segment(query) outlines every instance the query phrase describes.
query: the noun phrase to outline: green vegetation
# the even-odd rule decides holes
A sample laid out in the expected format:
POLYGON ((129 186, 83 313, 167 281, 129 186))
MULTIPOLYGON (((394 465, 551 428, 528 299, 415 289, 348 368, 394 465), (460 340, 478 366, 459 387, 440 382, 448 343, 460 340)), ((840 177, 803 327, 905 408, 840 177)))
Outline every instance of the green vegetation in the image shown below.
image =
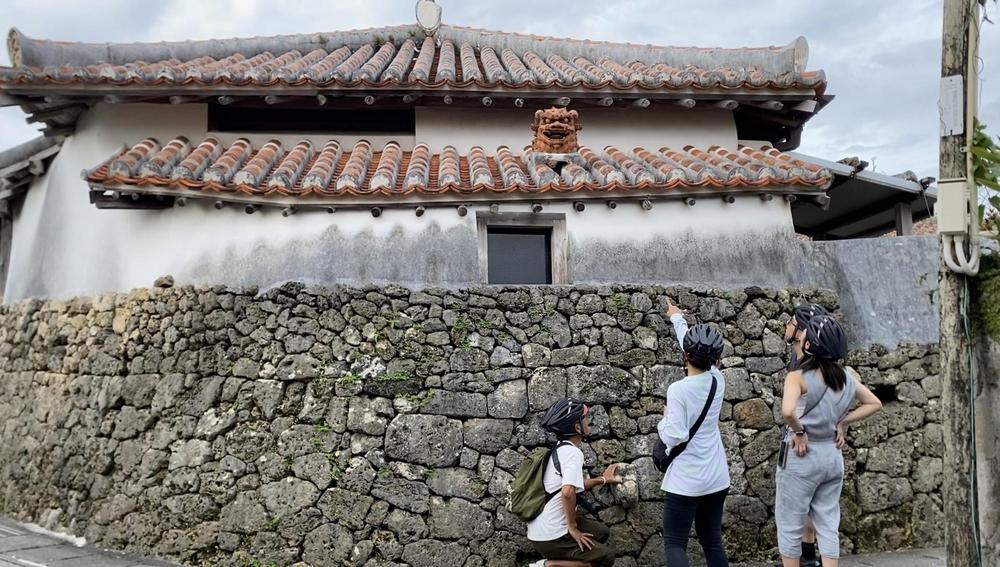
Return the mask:
POLYGON ((614 307, 620 311, 629 312, 633 310, 630 300, 628 296, 622 293, 615 293, 611 298, 611 302, 614 307))
POLYGON ((399 396, 399 399, 406 401, 415 408, 424 408, 429 402, 431 397, 431 393, 426 391, 422 391, 417 394, 403 394, 399 396))
POLYGON ((457 334, 465 335, 472 330, 473 326, 469 319, 463 314, 457 317, 453 326, 453 331, 457 334))
POLYGON ((266 531, 275 531, 280 523, 281 519, 280 517, 273 517, 266 523, 264 527, 266 531))
POLYGON ((997 232, 1000 227, 1000 148, 985 131, 985 125, 976 120, 971 149, 972 153, 972 173, 975 184, 980 188, 979 211, 980 226, 982 230, 993 232, 993 239, 999 239, 997 232))
MULTIPOLYGON (((976 120, 972 143, 972 172, 975 183, 981 189, 979 210, 980 228, 985 231, 991 232, 994 239, 1000 241, 1000 172, 1000 147, 985 131, 986 126, 976 120)), ((978 310, 983 332, 995 340, 1000 341, 1000 261, 996 254, 983 254, 979 272, 975 281, 978 310)))
POLYGON ((346 459, 342 458, 339 452, 334 453, 329 453, 327 456, 329 462, 331 466, 331 478, 334 484, 338 483, 347 469, 349 464, 346 459))
POLYGON ((1000 341, 1000 259, 995 253, 981 257, 980 271, 975 280, 976 294, 976 302, 978 306, 980 320, 983 332, 996 341, 1000 341))
POLYGON ((377 378, 378 381, 385 382, 395 382, 406 381, 411 380, 412 376, 408 371, 400 369, 392 372, 383 374, 377 378))
POLYGON ((338 378, 338 382, 344 384, 348 384, 355 383, 360 381, 360 377, 352 372, 348 372, 338 378))

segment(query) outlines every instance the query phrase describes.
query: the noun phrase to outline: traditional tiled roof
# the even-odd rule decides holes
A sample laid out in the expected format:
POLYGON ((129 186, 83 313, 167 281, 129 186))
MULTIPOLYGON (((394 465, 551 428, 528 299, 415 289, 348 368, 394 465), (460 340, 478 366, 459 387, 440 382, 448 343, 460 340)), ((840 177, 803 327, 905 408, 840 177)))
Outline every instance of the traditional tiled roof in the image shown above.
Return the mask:
MULTIPOLYGON (((913 235, 925 236, 937 234, 938 227, 936 218, 932 217, 927 218, 913 223, 913 235)), ((893 237, 898 236, 896 230, 891 230, 880 236, 883 237, 893 237)))
POLYGON ((0 201, 16 197, 28 189, 31 183, 36 177, 44 174, 48 166, 61 149, 63 138, 49 138, 41 136, 0 152, 0 201))
POLYGON ((34 40, 12 29, 7 41, 13 67, 0 67, 0 86, 65 86, 170 87, 180 89, 221 91, 251 87, 272 87, 286 89, 373 89, 505 91, 515 90, 656 91, 791 91, 822 94, 826 85, 823 71, 806 71, 807 46, 804 37, 785 47, 726 49, 680 48, 561 39, 443 26, 434 37, 425 37, 418 26, 399 27, 280 37, 142 44, 86 44, 34 40))
POLYGON ((226 145, 213 136, 194 144, 181 136, 162 145, 151 137, 123 150, 83 175, 94 189, 134 193, 151 192, 162 195, 185 195, 222 199, 315 203, 335 202, 350 197, 374 196, 382 200, 413 195, 459 199, 504 194, 531 196, 578 193, 641 192, 687 195, 700 191, 711 193, 760 192, 774 193, 821 192, 829 186, 833 175, 827 170, 771 148, 757 149, 742 146, 734 150, 714 146, 704 149, 693 147, 648 149, 639 147, 624 149, 609 146, 600 150, 584 147, 557 162, 548 153, 516 152, 503 145, 490 154, 479 146, 462 155, 451 145, 434 155, 424 143, 404 151, 397 142, 388 142, 380 150, 363 140, 347 148, 333 140, 318 146, 304 140, 287 149, 275 139, 255 149, 248 140, 240 138, 226 145))

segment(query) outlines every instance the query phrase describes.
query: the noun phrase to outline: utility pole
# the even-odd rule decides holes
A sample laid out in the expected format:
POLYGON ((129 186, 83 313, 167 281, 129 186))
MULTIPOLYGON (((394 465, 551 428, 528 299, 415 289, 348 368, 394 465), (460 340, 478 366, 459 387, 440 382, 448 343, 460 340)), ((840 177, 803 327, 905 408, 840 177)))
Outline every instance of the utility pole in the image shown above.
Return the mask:
MULTIPOLYGON (((942 419, 944 423, 944 472, 942 498, 944 510, 947 563, 950 567, 971 567, 979 564, 974 460, 975 442, 973 434, 970 347, 963 318, 963 305, 968 288, 967 275, 952 271, 942 260, 939 268, 940 346, 942 393, 942 419)), ((973 130, 975 74, 969 67, 975 62, 974 44, 970 39, 970 30, 974 32, 978 16, 978 0, 944 0, 941 109, 942 129, 940 144, 940 187, 959 190, 961 180, 967 188, 971 183, 969 146, 973 130)), ((951 239, 942 236, 941 255, 950 254, 951 239)), ((970 233, 969 242, 978 235, 970 233)))

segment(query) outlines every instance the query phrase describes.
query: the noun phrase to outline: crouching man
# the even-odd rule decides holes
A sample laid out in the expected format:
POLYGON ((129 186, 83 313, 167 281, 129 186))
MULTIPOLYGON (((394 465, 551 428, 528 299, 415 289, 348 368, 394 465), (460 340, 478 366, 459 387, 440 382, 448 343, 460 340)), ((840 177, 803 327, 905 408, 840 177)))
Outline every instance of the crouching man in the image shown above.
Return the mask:
POLYGON ((527 536, 536 550, 544 559, 533 563, 531 567, 611 567, 615 559, 614 553, 606 544, 609 534, 609 528, 595 519, 586 517, 577 508, 578 494, 596 487, 621 482, 616 477, 617 464, 609 465, 601 477, 586 478, 583 469, 585 459, 579 445, 590 432, 589 407, 579 400, 563 397, 550 407, 540 424, 545 430, 556 435, 558 440, 546 463, 543 478, 544 489, 549 498, 541 513, 527 524, 527 536))

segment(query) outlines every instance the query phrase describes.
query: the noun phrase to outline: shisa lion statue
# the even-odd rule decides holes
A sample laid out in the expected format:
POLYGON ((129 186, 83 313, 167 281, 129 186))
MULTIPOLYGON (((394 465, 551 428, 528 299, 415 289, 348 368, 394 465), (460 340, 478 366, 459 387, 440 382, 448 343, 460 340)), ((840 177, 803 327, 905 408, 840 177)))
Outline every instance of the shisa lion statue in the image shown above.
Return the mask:
POLYGON ((552 107, 544 110, 539 110, 535 112, 532 128, 534 135, 532 146, 532 151, 536 152, 558 154, 575 153, 579 148, 576 132, 582 129, 577 111, 556 107, 552 107))

